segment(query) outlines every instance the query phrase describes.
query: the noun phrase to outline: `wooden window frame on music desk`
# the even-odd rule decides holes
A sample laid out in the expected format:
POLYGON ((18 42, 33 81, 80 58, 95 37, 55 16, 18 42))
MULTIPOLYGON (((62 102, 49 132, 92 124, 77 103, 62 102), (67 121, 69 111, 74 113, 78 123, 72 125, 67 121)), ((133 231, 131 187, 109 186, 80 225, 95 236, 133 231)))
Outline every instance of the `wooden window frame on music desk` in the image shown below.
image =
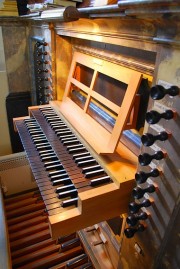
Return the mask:
POLYGON ((85 139, 92 147, 99 154, 113 153, 117 146, 121 135, 126 126, 131 114, 138 89, 141 81, 142 75, 141 73, 118 64, 99 59, 79 52, 74 52, 73 58, 62 102, 60 106, 60 109, 62 113, 72 125, 85 139), (100 94, 94 91, 94 87, 98 73, 100 73, 115 79, 128 85, 121 106, 119 106, 100 94), (103 104, 110 110, 117 114, 116 122, 111 133, 108 131, 87 113, 88 108, 91 98, 103 104), (74 74, 77 64, 80 64, 95 70, 89 87, 74 78, 74 74), (83 109, 78 106, 70 97, 71 85, 73 84, 87 94, 87 98, 83 109))

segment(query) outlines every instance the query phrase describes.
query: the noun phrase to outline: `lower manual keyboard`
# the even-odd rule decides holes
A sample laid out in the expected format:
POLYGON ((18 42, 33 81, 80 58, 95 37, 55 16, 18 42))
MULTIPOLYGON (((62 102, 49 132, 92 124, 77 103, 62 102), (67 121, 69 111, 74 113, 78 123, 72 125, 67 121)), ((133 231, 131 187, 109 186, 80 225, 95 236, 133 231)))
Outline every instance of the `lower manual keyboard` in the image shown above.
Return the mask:
POLYGON ((112 182, 111 179, 107 174, 103 168, 80 141, 72 131, 54 111, 51 107, 48 107, 37 109, 32 111, 33 118, 16 121, 16 126, 20 135, 21 140, 28 157, 29 162, 34 176, 45 204, 49 216, 59 213, 77 206, 78 200, 78 193, 112 182))

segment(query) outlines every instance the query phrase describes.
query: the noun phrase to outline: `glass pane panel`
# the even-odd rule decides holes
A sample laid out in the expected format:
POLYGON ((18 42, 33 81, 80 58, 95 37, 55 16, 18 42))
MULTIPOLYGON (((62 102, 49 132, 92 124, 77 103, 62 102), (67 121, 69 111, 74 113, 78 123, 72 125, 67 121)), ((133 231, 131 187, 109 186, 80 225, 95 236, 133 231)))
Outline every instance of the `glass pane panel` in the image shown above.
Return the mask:
POLYGON ((77 105, 83 109, 84 109, 84 106, 87 98, 87 94, 83 91, 77 87, 72 84, 71 86, 70 97, 77 105))
POLYGON ((94 70, 88 67, 78 63, 77 62, 73 77, 74 78, 80 82, 88 87, 90 87, 91 82, 94 71, 94 70))
POLYGON ((93 98, 92 98, 88 107, 87 113, 100 124, 107 130, 110 132, 112 132, 113 127, 114 127, 117 116, 117 114, 113 112, 108 108, 104 105, 99 102, 98 102, 93 98))
POLYGON ((127 84, 123 83, 122 82, 115 79, 107 76, 101 73, 99 73, 97 79, 95 83, 94 90, 95 91, 103 96, 114 103, 119 106, 121 106, 121 105, 127 89, 127 84))

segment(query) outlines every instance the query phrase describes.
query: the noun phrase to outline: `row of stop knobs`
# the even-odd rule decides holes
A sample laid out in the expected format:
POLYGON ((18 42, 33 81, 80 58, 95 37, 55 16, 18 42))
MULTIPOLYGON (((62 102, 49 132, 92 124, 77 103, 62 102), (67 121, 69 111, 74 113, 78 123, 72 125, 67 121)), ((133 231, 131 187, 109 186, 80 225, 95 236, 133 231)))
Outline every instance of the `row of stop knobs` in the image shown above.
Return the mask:
MULTIPOLYGON (((140 211, 143 207, 147 208, 147 207, 151 206, 152 202, 148 199, 145 198, 142 202, 131 202, 129 205, 129 209, 130 213, 126 220, 129 227, 125 229, 124 233, 127 238, 133 237, 136 232, 141 232, 145 230, 146 226, 139 222, 142 220, 146 220, 149 214, 144 211, 140 211)), ((167 89, 160 85, 157 85, 151 88, 150 95, 153 100, 159 100, 165 97, 165 95, 169 95, 170 97, 174 97, 180 94, 180 89, 176 86, 172 86, 167 89)), ((170 109, 166 109, 163 113, 159 113, 159 112, 155 110, 151 110, 146 113, 146 122, 149 124, 157 124, 161 119, 170 120, 176 117, 176 111, 170 109)), ((162 141, 166 141, 171 137, 171 133, 163 131, 156 135, 148 133, 142 135, 141 140, 142 144, 147 147, 152 146, 157 140, 162 141)), ((138 159, 140 166, 146 166, 150 164, 153 159, 160 160, 166 157, 166 152, 159 150, 153 154, 145 153, 139 155, 138 159)), ((146 182, 149 177, 154 178, 159 176, 161 172, 156 168, 155 168, 148 172, 140 171, 135 174, 135 178, 137 183, 142 184, 146 182)), ((147 193, 152 193, 156 191, 156 188, 154 184, 149 184, 146 188, 142 188, 139 184, 134 188, 132 194, 133 198, 137 199, 141 199, 147 193)))
POLYGON ((36 63, 38 67, 37 70, 37 91, 39 104, 44 104, 49 103, 50 100, 52 100, 52 90, 51 67, 50 69, 51 64, 50 59, 49 52, 41 48, 44 48, 48 46, 48 43, 46 42, 38 42, 40 41, 36 42, 37 52, 37 59, 36 63))

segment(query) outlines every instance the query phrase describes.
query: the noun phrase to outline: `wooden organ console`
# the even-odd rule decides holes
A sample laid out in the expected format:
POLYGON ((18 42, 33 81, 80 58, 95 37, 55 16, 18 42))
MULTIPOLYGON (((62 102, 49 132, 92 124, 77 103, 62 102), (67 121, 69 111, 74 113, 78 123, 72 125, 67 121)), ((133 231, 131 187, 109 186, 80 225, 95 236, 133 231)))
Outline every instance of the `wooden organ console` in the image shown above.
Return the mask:
MULTIPOLYGON (((26 188, 25 192, 11 195, 7 194, 9 187, 3 175, 3 170, 0 166, 2 184, 4 192, 5 213, 2 207, 2 216, 6 215, 7 224, 2 224, 4 232, 10 238, 3 245, 7 253, 11 249, 11 258, 5 263, 4 268, 75 268, 126 269, 147 268, 151 269, 170 268, 177 269, 179 265, 178 257, 179 177, 179 144, 178 140, 179 124, 179 11, 178 1, 158 1, 153 2, 152 1, 118 1, 116 5, 92 8, 79 8, 79 20, 67 22, 33 20, 27 23, 31 36, 43 41, 46 45, 41 69, 48 67, 46 74, 36 74, 35 80, 40 87, 43 80, 43 87, 47 87, 50 80, 50 98, 44 102, 38 94, 39 101, 29 108, 29 115, 14 119, 15 130, 19 133, 33 177, 33 187, 26 188)), ((41 55, 34 58, 40 63, 41 55)), ((3 166, 4 158, 0 164, 3 166)))

